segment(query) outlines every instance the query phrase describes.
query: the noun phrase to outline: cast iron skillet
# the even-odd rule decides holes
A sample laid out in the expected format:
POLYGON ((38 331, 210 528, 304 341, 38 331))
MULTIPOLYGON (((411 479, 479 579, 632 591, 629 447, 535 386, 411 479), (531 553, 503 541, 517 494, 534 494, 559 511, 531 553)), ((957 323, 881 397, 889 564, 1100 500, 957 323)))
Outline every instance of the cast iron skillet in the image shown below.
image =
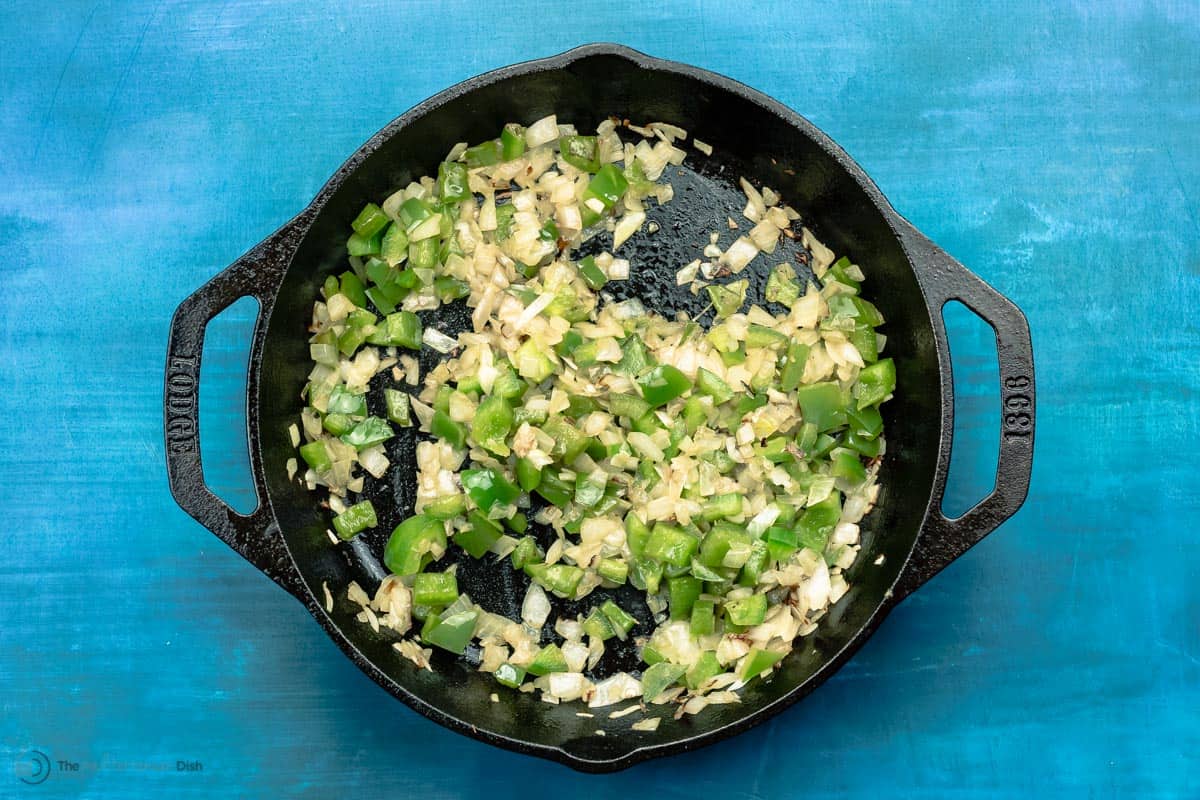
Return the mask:
MULTIPOLYGON (((937 247, 897 213, 847 154, 799 115, 753 89, 712 73, 603 43, 491 72, 459 84, 409 110, 363 145, 335 174, 305 210, 185 300, 174 315, 168 347, 165 395, 165 430, 171 491, 182 508, 302 602, 356 665, 392 694, 434 721, 487 742, 589 771, 612 771, 649 758, 696 748, 747 729, 800 700, 847 661, 898 602, 1016 512, 1026 496, 1032 463, 1034 400, 1032 351, 1026 320, 1015 306, 937 247), (579 718, 576 705, 553 706, 502 688, 464 662, 439 652, 435 672, 419 670, 392 650, 391 639, 354 620, 357 609, 344 599, 344 587, 354 579, 371 592, 384 573, 379 561, 387 534, 412 508, 415 441, 410 429, 389 443, 389 457, 398 468, 365 489, 381 514, 380 527, 349 544, 333 546, 324 533, 330 522, 317 497, 287 479, 285 462, 294 455, 287 429, 297 418, 309 365, 306 326, 323 277, 345 268, 345 231, 362 204, 433 170, 453 142, 490 139, 506 121, 530 122, 551 112, 589 131, 605 116, 676 123, 714 146, 714 156, 690 155, 688 166, 672 175, 676 199, 649 214, 662 225, 657 234, 640 234, 622 249, 636 267, 630 282, 612 285, 618 297, 639 296, 658 311, 700 310, 698 299, 674 286, 673 276, 744 203, 736 181, 740 174, 778 189, 823 241, 865 268, 869 293, 886 317, 887 353, 897 360, 897 397, 884 406, 888 443, 879 505, 863 523, 863 551, 848 577, 852 588, 769 681, 752 683, 740 704, 719 706, 676 722, 665 707, 653 707, 664 719, 656 732, 632 732, 629 719, 579 718), (238 515, 205 487, 198 445, 197 387, 205 325, 243 295, 260 302, 248 377, 248 432, 258 510, 238 515), (995 328, 1004 413, 994 492, 953 521, 940 513, 953 431, 952 369, 940 310, 948 300, 960 300, 995 328), (331 614, 324 611, 323 581, 339 598, 331 614)), ((508 567, 465 558, 459 582, 477 603, 516 618, 527 580, 508 567)), ((452 333, 462 329, 467 315, 461 308, 442 308, 424 320, 452 333)), ((757 258, 751 297, 760 297, 768 266, 796 255, 794 241, 774 259, 757 258)), ((637 669, 637 654, 629 646, 607 654, 600 670, 637 669)), ((632 591, 616 593, 618 602, 645 615, 645 607, 632 591)), ((425 350, 423 368, 438 355, 425 350)))

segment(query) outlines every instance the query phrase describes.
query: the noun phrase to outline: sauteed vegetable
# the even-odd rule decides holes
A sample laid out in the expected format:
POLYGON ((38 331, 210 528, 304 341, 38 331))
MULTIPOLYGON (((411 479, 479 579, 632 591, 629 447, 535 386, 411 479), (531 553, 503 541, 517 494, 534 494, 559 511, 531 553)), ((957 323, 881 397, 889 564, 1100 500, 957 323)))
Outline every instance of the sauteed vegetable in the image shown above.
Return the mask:
POLYGON ((399 653, 428 667, 431 646, 464 655, 503 686, 541 693, 548 702, 580 700, 595 708, 629 699, 678 704, 681 714, 737 699, 736 688, 769 672, 849 588, 843 573, 858 556, 859 522, 876 501, 878 464, 885 447, 880 406, 895 391, 895 364, 883 356, 882 315, 862 294, 864 271, 822 245, 774 191, 745 181, 744 234, 722 249, 717 234, 695 261, 678 269, 675 281, 709 297, 711 312, 667 319, 635 299, 616 302, 604 290, 640 267, 619 256, 623 243, 647 230, 646 208, 672 200, 671 167, 684 161, 687 132, 670 125, 606 121, 587 136, 551 116, 527 126, 507 124, 492 141, 455 146, 433 174, 361 209, 347 238, 350 269, 326 280, 313 311, 307 405, 294 435, 309 489, 328 493, 335 543, 377 526, 379 515, 369 500, 356 501, 366 473, 381 479, 392 467, 386 451, 397 427, 418 427, 416 508, 390 535, 382 558, 390 573, 371 597, 355 584, 348 588, 363 621, 394 636, 399 653), (519 621, 478 607, 443 556, 454 547, 475 558, 502 559, 529 578, 519 621), (736 277, 755 259, 772 257, 782 236, 801 239, 815 281, 804 280, 789 263, 774 266, 761 298, 748 297, 749 281, 736 277), (643 667, 638 673, 596 674, 606 643, 631 637, 639 644, 643 667), (471 329, 454 337, 422 323, 420 313, 457 301, 471 307, 471 329), (644 593, 652 618, 635 618, 606 592, 627 583, 644 593), (553 619, 550 596, 596 599, 585 615, 553 619), (411 352, 427 346, 446 356, 423 376, 411 352), (578 258, 579 245, 596 237, 609 248, 578 258))

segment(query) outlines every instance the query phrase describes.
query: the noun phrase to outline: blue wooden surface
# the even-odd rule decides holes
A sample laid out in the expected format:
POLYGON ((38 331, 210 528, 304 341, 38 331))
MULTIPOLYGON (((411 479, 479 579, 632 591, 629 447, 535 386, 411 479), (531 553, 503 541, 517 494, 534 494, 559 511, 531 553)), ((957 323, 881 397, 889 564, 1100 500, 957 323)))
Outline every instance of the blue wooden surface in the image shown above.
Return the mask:
MULTIPOLYGON (((493 3, 407 2, 128 2, 114 4, 9 2, 0 23, 0 474, 8 521, 0 579, 0 797, 258 796, 464 797, 487 780, 494 796, 630 797, 651 785, 660 797, 1200 797, 1200 559, 1197 555, 1200 393, 1200 14, 1195 3, 812 4, 765 3, 753 11, 718 2, 493 3), (477 72, 595 40, 612 40, 725 73, 772 94, 818 123, 865 167, 903 214, 1024 308, 1033 326, 1039 381, 1037 464, 1028 504, 1017 517, 902 605, 859 655, 811 699, 770 723, 713 749, 592 778, 480 745, 424 721, 359 674, 296 603, 178 511, 166 491, 159 423, 166 320, 180 299, 303 206, 334 168, 369 135, 416 101, 477 72), (33 749, 55 762, 45 784, 23 786, 33 749), (201 772, 177 772, 176 760, 201 761, 201 772)), ((214 325, 204 376, 206 461, 213 487, 252 507, 238 425, 249 303, 214 325)), ((996 393, 987 337, 962 313, 951 317, 962 420, 949 506, 964 508, 990 484, 996 393)))

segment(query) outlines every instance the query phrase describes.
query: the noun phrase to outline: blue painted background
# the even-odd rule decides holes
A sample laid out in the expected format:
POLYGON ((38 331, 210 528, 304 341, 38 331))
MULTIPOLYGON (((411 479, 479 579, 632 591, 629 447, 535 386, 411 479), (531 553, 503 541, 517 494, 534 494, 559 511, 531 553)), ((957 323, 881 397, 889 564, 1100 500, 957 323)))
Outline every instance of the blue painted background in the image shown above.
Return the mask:
MULTIPOLYGON (((10 2, 0 20, 0 478, 7 518, 0 579, 0 797, 258 796, 452 798, 496 780, 493 796, 629 797, 651 785, 659 797, 1200 797, 1200 558, 1197 554, 1200 391, 1200 14, 1195 3, 770 3, 733 11, 726 2, 311 2, 128 2, 110 4, 10 2), (166 490, 160 427, 161 381, 167 318, 189 292, 301 208, 346 155, 399 112, 450 84, 488 69, 595 40, 616 40, 657 55, 698 64, 752 84, 809 116, 864 166, 904 215, 1026 310, 1034 330, 1039 382, 1037 461, 1029 502, 1013 520, 902 605, 859 655, 811 699, 766 726, 709 749, 600 779, 485 747, 433 725, 389 698, 341 656, 301 607, 176 509, 166 490), (32 749, 80 766, 24 787, 32 749), (202 762, 202 772, 177 773, 177 759, 202 762)), ((210 483, 242 507, 253 506, 240 435, 248 302, 214 324, 204 366, 203 429, 210 483)), ((987 336, 965 312, 951 317, 962 420, 949 506, 963 509, 990 486, 996 392, 987 336)))

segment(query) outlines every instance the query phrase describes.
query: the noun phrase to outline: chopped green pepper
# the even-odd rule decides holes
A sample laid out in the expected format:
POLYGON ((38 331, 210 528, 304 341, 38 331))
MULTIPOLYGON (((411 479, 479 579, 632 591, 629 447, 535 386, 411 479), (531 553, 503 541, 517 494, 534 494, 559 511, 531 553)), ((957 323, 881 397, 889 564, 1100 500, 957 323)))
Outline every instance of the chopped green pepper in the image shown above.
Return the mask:
POLYGON ((457 162, 442 162, 438 167, 437 189, 439 196, 443 202, 449 201, 454 202, 465 200, 471 195, 468 185, 467 166, 457 162))
POLYGON ((730 601, 725 604, 725 614, 729 622, 735 625, 748 627, 761 624, 764 620, 768 604, 766 594, 756 594, 730 601))
POLYGON ((394 433, 387 421, 381 418, 371 416, 358 423, 354 428, 339 437, 342 441, 358 450, 383 442, 393 437, 394 433))
POLYGON ((520 489, 501 474, 489 468, 464 470, 460 476, 463 487, 476 505, 486 513, 498 505, 511 505, 520 495, 520 489))
POLYGON ((753 648, 744 658, 739 675, 740 680, 747 681, 758 676, 772 667, 781 660, 784 654, 772 651, 763 650, 758 648, 753 648))
POLYGON ((333 526, 339 537, 344 540, 349 540, 366 528, 375 527, 378 523, 375 510, 372 504, 368 499, 351 506, 333 519, 333 526))
POLYGON ((568 665, 560 647, 552 643, 541 648, 526 669, 528 673, 537 676, 543 676, 551 673, 568 671, 568 665))
POLYGON ((890 358, 884 358, 864 368, 860 372, 854 390, 858 410, 877 405, 895 391, 896 383, 896 374, 894 361, 890 358))
POLYGON ((598 140, 596 136, 585 136, 570 135, 560 137, 559 142, 560 150, 563 160, 581 170, 590 173, 595 173, 600 167, 598 147, 598 140))
POLYGON ((430 423, 430 432, 436 437, 446 442, 456 448, 463 448, 466 442, 467 432, 466 426, 455 421, 446 413, 440 410, 435 410, 430 423))
POLYGON ((453 653, 461 655, 471 640, 478 617, 478 611, 471 610, 459 612, 444 619, 430 616, 420 635, 423 641, 453 653))
POLYGON ((476 410, 474 419, 471 424, 471 432, 474 439, 481 447, 502 457, 507 456, 511 450, 504 441, 513 425, 513 410, 503 397, 489 396, 482 401, 476 410))
POLYGON ((665 662, 660 662, 652 665, 642 672, 643 699, 647 702, 652 702, 682 677, 687 670, 687 666, 665 662))
POLYGON ((655 367, 644 376, 638 379, 645 401, 655 408, 663 406, 691 389, 692 383, 687 376, 675 367, 668 364, 662 364, 655 367))
POLYGON ((605 601, 600 607, 601 611, 608 620, 618 638, 623 641, 637 624, 637 620, 618 605, 610 599, 605 601))
POLYGON ((452 604, 457 598, 459 593, 456 579, 454 573, 422 573, 415 576, 412 592, 412 602, 417 605, 422 605, 434 607, 442 607, 452 604))
POLYGON ((468 516, 469 526, 455 534, 454 542, 476 559, 482 558, 500 538, 502 534, 500 527, 494 522, 478 511, 472 511, 468 516))
POLYGON ((521 126, 514 123, 504 125, 501 135, 501 154, 504 161, 510 161, 520 157, 524 153, 526 145, 524 137, 524 130, 521 126))
POLYGON ((415 575, 437 554, 443 553, 446 545, 445 527, 443 522, 429 516, 419 514, 407 519, 394 529, 385 548, 384 559, 385 564, 392 573, 402 576, 415 575))
POLYGON ((330 470, 333 465, 324 441, 319 440, 305 444, 299 448, 300 455, 311 469, 319 473, 326 472, 330 470))

